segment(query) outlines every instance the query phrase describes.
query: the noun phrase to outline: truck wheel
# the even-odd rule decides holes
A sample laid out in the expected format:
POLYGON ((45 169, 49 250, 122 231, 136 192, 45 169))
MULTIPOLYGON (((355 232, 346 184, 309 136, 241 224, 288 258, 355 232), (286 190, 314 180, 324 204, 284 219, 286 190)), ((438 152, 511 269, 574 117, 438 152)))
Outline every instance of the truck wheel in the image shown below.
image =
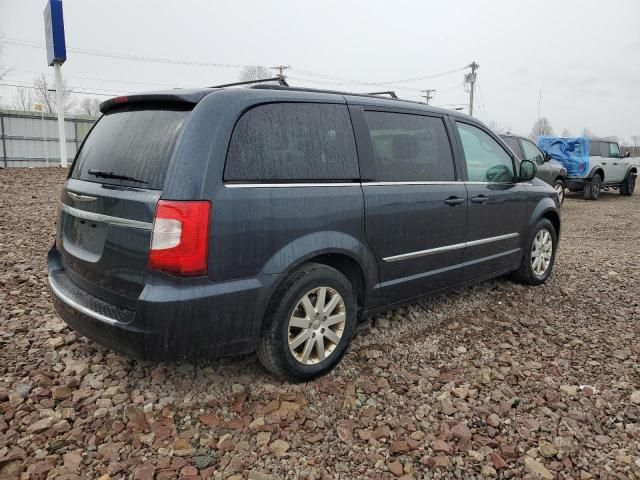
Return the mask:
POLYGON ((584 185, 583 194, 583 198, 586 200, 597 200, 599 197, 602 184, 602 180, 600 175, 601 174, 597 173, 593 175, 592 180, 584 185))
POLYGON ((532 231, 530 237, 524 246, 524 254, 519 268, 512 275, 512 279, 520 283, 531 285, 539 285, 545 282, 550 275, 554 264, 556 254, 557 242, 557 235, 553 224, 547 218, 541 218, 532 231))
POLYGON ((307 381, 327 373, 337 365, 346 351, 356 328, 357 318, 357 301, 350 281, 340 272, 328 266, 313 263, 304 266, 293 273, 287 278, 274 294, 267 311, 257 352, 259 360, 266 369, 293 382, 307 381))
POLYGON ((558 194, 559 200, 560 205, 562 205, 564 201, 565 195, 565 186, 564 182, 560 179, 557 179, 554 183, 554 188, 558 194))
POLYGON ((622 184, 619 189, 621 195, 627 196, 631 196, 633 194, 635 187, 636 178, 634 174, 630 173, 622 184))

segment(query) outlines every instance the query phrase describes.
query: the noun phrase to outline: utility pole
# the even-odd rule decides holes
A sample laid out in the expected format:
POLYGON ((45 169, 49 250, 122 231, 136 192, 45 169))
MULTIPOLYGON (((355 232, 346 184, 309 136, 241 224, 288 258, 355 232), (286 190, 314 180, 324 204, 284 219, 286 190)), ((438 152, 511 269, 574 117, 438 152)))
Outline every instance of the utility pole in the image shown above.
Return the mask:
POLYGON ((277 77, 278 77, 282 80, 286 79, 285 78, 284 73, 283 75, 284 70, 290 69, 291 67, 287 65, 277 65, 279 66, 270 67, 270 68, 278 71, 277 77))
POLYGON ((430 94, 436 92, 436 90, 434 89, 425 89, 427 90, 422 90, 426 95, 421 96, 426 99, 426 104, 429 105, 430 100, 434 97, 430 94))
POLYGON ((480 67, 474 60, 467 68, 471 68, 471 72, 465 75, 465 83, 470 83, 470 89, 469 94, 470 92, 469 109, 469 115, 473 116, 474 94, 474 89, 477 78, 476 70, 480 67))

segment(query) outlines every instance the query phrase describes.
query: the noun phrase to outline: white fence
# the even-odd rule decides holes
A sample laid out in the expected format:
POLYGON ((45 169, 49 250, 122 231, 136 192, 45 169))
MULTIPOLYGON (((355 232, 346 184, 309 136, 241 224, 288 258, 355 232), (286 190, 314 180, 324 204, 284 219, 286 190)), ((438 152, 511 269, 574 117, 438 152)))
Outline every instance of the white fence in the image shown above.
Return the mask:
MULTIPOLYGON (((60 164, 57 118, 55 115, 37 112, 24 112, 0 110, 0 167, 26 167, 55 166, 60 164)), ((68 160, 70 164, 87 133, 97 118, 85 116, 66 116, 65 121, 67 152, 68 160)))

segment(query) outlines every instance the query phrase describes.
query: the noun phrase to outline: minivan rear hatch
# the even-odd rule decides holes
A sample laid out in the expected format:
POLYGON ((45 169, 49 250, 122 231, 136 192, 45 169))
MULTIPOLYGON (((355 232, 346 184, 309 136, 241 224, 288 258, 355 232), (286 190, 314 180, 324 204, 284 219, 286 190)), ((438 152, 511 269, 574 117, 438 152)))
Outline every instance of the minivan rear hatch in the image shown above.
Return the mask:
POLYGON ((90 132, 77 156, 61 198, 56 245, 66 272, 74 283, 100 299, 128 308, 133 308, 144 286, 155 208, 161 195, 175 146, 194 105, 182 102, 131 102, 116 99, 102 106, 105 113, 90 132))

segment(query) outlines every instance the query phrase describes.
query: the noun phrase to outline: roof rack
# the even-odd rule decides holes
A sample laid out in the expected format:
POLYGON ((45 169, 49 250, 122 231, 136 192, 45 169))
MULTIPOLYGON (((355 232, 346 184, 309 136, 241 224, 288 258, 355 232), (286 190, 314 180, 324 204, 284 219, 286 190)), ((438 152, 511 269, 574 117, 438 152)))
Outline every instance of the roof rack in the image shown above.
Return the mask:
POLYGON ((388 95, 392 98, 394 99, 398 99, 399 98, 395 92, 393 91, 381 91, 379 92, 368 92, 367 95, 376 95, 374 96, 383 95, 388 95))
POLYGON ((276 81, 278 85, 287 87, 289 86, 284 77, 280 76, 276 76, 276 77, 237 82, 231 83, 212 86, 207 88, 221 88, 234 86, 249 85, 257 84, 276 81))

